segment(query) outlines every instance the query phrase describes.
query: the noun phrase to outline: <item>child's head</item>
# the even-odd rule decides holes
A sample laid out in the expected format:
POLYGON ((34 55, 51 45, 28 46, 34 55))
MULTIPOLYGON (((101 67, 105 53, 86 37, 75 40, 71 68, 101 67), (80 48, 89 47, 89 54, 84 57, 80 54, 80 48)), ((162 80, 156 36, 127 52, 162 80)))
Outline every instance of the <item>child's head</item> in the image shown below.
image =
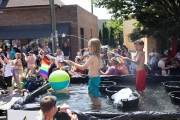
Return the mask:
POLYGON ((58 63, 59 67, 61 67, 65 66, 65 62, 61 60, 59 60, 58 63))
POLYGON ((144 47, 144 41, 140 40, 136 40, 134 43, 134 45, 137 51, 142 51, 144 47))
POLYGON ((88 47, 90 54, 97 55, 95 56, 100 57, 100 51, 101 45, 100 40, 96 38, 92 38, 88 43, 88 47))
POLYGON ((81 53, 79 52, 77 52, 77 56, 81 56, 81 53))
POLYGON ((40 101, 40 108, 42 112, 45 116, 52 117, 56 114, 57 110, 56 101, 57 103, 57 98, 54 96, 47 96, 43 97, 40 101))
POLYGON ((111 60, 111 65, 113 66, 118 64, 118 62, 116 58, 114 57, 112 57, 111 60))
POLYGON ((167 55, 163 54, 163 56, 162 54, 160 58, 161 58, 162 61, 163 59, 165 61, 167 59, 167 55))
POLYGON ((53 58, 51 58, 50 61, 51 64, 55 63, 55 59, 53 58))
POLYGON ((76 56, 75 61, 76 63, 81 64, 81 62, 82 62, 80 57, 78 56, 76 56))

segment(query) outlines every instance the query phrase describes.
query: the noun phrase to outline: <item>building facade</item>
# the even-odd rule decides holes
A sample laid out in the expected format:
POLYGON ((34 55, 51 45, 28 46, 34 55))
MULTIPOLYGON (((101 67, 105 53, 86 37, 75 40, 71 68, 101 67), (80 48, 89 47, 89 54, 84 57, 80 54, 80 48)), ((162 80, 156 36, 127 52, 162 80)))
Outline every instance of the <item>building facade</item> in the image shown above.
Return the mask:
MULTIPOLYGON (((0 15, 0 40, 4 40, 7 39, 9 40, 18 39, 21 41, 31 39, 36 39, 46 37, 51 37, 51 18, 50 11, 49 0, 33 0, 29 3, 28 0, 17 0, 13 2, 13 0, 3 0, 3 1, 0 6, 0 10, 3 11, 0 15)), ((56 26, 58 34, 58 41, 60 48, 62 45, 63 41, 68 39, 69 41, 70 46, 71 50, 70 49, 71 57, 73 60, 79 50, 85 47, 87 47, 87 43, 89 39, 98 37, 98 21, 97 17, 92 14, 84 9, 77 5, 65 5, 59 0, 55 0, 55 11, 56 21, 57 25, 56 26), (63 32, 67 37, 63 38, 62 36, 63 32), (79 39, 82 38, 84 39, 79 39)))

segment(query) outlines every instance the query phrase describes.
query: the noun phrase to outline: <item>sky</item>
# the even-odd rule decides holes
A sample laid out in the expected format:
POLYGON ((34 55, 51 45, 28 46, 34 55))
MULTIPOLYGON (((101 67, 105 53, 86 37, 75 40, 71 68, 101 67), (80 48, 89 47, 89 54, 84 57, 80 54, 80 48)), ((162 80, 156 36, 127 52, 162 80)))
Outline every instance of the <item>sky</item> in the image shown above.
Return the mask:
MULTIPOLYGON (((67 5, 76 4, 80 6, 90 12, 91 12, 91 7, 90 0, 61 0, 63 3, 67 5)), ((107 13, 109 12, 104 8, 95 8, 95 6, 93 10, 94 16, 95 14, 98 18, 99 19, 110 19, 111 17, 111 15, 107 13)))

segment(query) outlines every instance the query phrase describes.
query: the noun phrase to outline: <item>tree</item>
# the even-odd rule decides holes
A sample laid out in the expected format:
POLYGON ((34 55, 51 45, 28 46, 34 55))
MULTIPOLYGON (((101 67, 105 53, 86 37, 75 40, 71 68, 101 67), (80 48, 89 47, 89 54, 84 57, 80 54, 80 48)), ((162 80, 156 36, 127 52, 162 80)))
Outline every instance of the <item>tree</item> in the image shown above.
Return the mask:
POLYGON ((106 26, 112 28, 110 29, 114 29, 110 31, 114 31, 113 32, 114 41, 112 43, 112 40, 110 44, 114 43, 113 44, 113 46, 116 47, 117 43, 117 40, 122 47, 123 41, 123 21, 121 20, 116 20, 118 19, 114 20, 108 21, 107 22, 106 26), (116 45, 114 44, 115 42, 116 44, 116 45))
POLYGON ((148 37, 151 36, 155 38, 157 40, 161 40, 161 39, 174 37, 175 38, 179 38, 180 36, 179 31, 180 33, 180 0, 94 0, 94 4, 99 7, 107 8, 111 14, 113 14, 112 18, 128 20, 129 19, 135 19, 140 23, 142 27, 135 30, 133 30, 137 33, 133 36, 137 38, 139 34, 139 37, 144 36, 148 37))
POLYGON ((104 24, 103 22, 103 27, 102 31, 103 35, 102 44, 104 45, 108 45, 109 41, 109 30, 106 25, 106 21, 104 24))
POLYGON ((99 40, 102 41, 102 32, 100 28, 99 31, 99 40))
POLYGON ((113 48, 115 48, 117 45, 116 39, 114 39, 114 28, 112 27, 110 27, 110 37, 108 45, 113 48))

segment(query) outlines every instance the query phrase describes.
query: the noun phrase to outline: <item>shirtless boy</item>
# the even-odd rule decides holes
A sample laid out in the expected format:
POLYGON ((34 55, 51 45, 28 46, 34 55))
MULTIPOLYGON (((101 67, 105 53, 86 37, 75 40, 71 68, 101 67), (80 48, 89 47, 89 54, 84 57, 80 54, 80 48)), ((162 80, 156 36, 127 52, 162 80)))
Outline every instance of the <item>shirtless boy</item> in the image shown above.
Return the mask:
POLYGON ((143 50, 144 46, 144 42, 142 40, 138 40, 134 42, 134 46, 135 46, 137 53, 136 58, 135 60, 129 59, 131 58, 124 57, 124 59, 128 60, 134 63, 135 63, 136 67, 136 89, 138 93, 142 95, 143 91, 145 90, 146 80, 146 71, 144 67, 145 55, 143 50))

